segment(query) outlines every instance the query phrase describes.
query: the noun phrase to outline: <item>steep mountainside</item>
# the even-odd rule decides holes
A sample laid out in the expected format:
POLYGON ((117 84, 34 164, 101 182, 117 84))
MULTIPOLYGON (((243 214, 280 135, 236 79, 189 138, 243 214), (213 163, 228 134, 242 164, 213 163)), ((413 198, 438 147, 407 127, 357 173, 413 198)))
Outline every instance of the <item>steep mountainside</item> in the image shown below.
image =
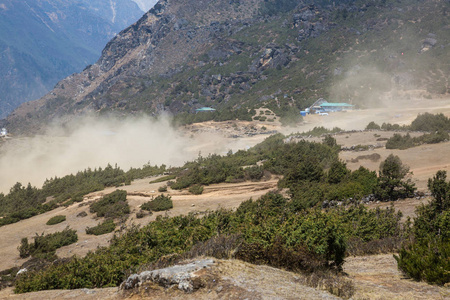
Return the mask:
POLYGON ((75 72, 81 71, 87 64, 95 62, 98 58, 104 46, 115 34, 141 17, 143 13, 132 0, 116 0, 112 1, 96 0, 50 0, 26 1, 0 0, 0 117, 4 117, 23 102, 36 99, 42 96, 52 88, 61 79, 75 72))
POLYGON ((299 109, 322 97, 336 101, 349 101, 361 107, 379 104, 388 91, 394 99, 399 91, 406 97, 415 96, 414 90, 423 89, 422 97, 431 97, 449 92, 450 64, 450 27, 449 22, 450 2, 442 0, 349 0, 345 1, 313 0, 212 0, 162 0, 137 22, 123 31, 108 43, 97 63, 59 82, 53 91, 37 101, 24 104, 4 121, 3 125, 18 133, 32 129, 37 130, 56 118, 63 120, 77 114, 115 112, 126 114, 141 112, 157 114, 165 110, 175 114, 181 122, 209 119, 248 119, 256 107, 266 106, 275 112, 286 122, 297 117, 299 109), (211 114, 194 114, 196 107, 211 106, 219 111, 211 114))

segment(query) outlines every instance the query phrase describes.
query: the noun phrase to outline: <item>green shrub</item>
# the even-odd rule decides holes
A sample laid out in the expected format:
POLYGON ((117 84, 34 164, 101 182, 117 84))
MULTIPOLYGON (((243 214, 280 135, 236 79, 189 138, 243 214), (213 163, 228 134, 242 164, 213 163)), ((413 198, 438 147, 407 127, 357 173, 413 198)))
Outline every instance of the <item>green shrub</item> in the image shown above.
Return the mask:
POLYGON ((443 285, 450 282, 450 242, 446 242, 438 241, 434 239, 430 239, 427 243, 416 243, 401 249, 398 256, 395 256, 399 268, 412 278, 419 281, 424 280, 428 282, 443 285))
POLYGON ((157 189, 159 190, 157 191, 162 193, 163 192, 167 192, 168 187, 166 186, 168 185, 163 185, 165 186, 161 186, 157 189))
POLYGON ((162 211, 167 210, 173 208, 173 203, 170 196, 166 196, 163 194, 161 194, 154 199, 145 203, 141 205, 141 209, 143 210, 152 211, 162 211))
POLYGON ((167 175, 149 182, 150 184, 163 182, 166 181, 172 180, 176 178, 176 175, 167 175))
POLYGON ((425 113, 417 116, 415 120, 411 124, 410 129, 416 131, 426 131, 430 132, 435 131, 450 131, 450 119, 442 114, 443 113, 434 115, 429 113, 425 113))
POLYGON ((55 216, 51 218, 47 221, 46 225, 54 225, 62 222, 66 220, 66 216, 64 215, 59 215, 55 216))
POLYGON ((126 200, 127 192, 123 190, 117 190, 107 195, 106 195, 98 201, 91 204, 90 207, 90 213, 96 213, 97 217, 113 218, 119 218, 124 216, 130 213, 130 208, 126 200))
POLYGON ((136 218, 139 219, 143 218, 148 215, 149 215, 153 214, 151 212, 147 212, 142 210, 139 210, 136 214, 136 218))
POLYGON ((76 217, 86 217, 87 215, 86 211, 82 211, 76 215, 78 216, 76 217))
POLYGON ((423 144, 433 144, 438 143, 449 140, 449 133, 440 130, 438 131, 413 138, 409 134, 409 133, 402 137, 400 134, 395 134, 390 138, 387 141, 386 145, 386 149, 402 149, 400 150, 406 149, 417 146, 423 144))
POLYGON ((264 175, 264 168, 261 166, 254 165, 256 166, 251 166, 245 169, 245 173, 247 178, 251 180, 260 180, 264 175))
POLYGON ((203 186, 199 185, 194 185, 190 187, 189 186, 189 191, 191 194, 198 195, 202 194, 204 189, 203 186))
POLYGON ((334 127, 333 129, 328 129, 322 126, 317 126, 319 127, 315 127, 311 130, 306 132, 304 132, 299 135, 306 136, 317 136, 315 137, 321 136, 327 134, 337 133, 343 131, 342 129, 338 127, 334 127))
POLYGON ((87 227, 86 230, 86 234, 95 235, 100 235, 112 232, 115 229, 116 225, 113 220, 114 219, 108 219, 103 222, 103 223, 96 225, 98 226, 91 227, 87 227))
POLYGON ((366 127, 365 129, 368 130, 379 130, 381 129, 380 125, 377 124, 373 121, 371 121, 366 127))
POLYGON ((391 154, 381 163, 380 162, 379 181, 378 185, 376 189, 376 194, 378 199, 385 200, 396 200, 400 198, 405 198, 412 197, 416 189, 414 183, 412 183, 410 179, 404 179, 409 174, 410 174, 408 166, 404 165, 399 157, 395 155, 391 154))
POLYGON ((25 258, 29 256, 47 258, 55 256, 55 250, 61 247, 75 243, 78 239, 77 235, 76 230, 72 230, 67 227, 62 231, 46 235, 42 234, 40 235, 36 234, 34 238, 34 243, 29 244, 27 238, 23 238, 19 247, 18 246, 19 253, 21 258, 25 258))
POLYGON ((428 187, 432 194, 433 198, 428 204, 417 207, 413 226, 412 230, 414 239, 412 243, 403 247, 400 251, 398 256, 394 256, 397 260, 399 269, 412 278, 416 280, 424 280, 428 282, 443 285, 450 282, 450 182, 446 182, 447 176, 446 171, 438 171, 434 177, 428 181, 428 187))
POLYGON ((387 140, 386 145, 386 149, 402 149, 400 150, 407 149, 413 147, 417 145, 415 141, 409 134, 409 133, 404 136, 400 136, 402 135, 395 133, 392 137, 387 140))

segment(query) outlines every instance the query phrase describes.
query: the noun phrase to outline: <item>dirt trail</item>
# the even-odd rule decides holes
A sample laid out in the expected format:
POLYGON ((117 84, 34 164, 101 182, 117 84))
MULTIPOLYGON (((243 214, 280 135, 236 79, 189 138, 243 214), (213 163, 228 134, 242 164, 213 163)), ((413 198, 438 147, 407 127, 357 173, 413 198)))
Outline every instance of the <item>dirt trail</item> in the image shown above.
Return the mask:
POLYGON ((396 299, 403 299, 407 300, 414 299, 450 299, 450 288, 434 286, 423 282, 416 282, 406 278, 398 271, 396 262, 392 254, 382 254, 382 255, 351 257, 347 258, 344 266, 344 270, 353 281, 356 287, 356 292, 353 299, 369 299, 373 300, 396 299))

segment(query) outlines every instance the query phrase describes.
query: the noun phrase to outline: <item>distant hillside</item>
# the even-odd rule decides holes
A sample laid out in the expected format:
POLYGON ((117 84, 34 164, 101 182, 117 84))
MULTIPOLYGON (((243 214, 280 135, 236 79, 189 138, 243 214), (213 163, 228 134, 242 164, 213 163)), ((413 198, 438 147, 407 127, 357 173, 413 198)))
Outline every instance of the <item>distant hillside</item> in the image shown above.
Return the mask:
POLYGON ((231 0, 200 1, 188 0, 162 0, 136 23, 124 30, 107 44, 99 60, 79 74, 73 75, 58 83, 53 91, 38 101, 24 104, 4 121, 3 125, 18 133, 31 129, 38 130, 55 118, 62 119, 88 112, 102 113, 114 111, 120 114, 146 113, 155 114, 168 111, 176 115, 180 123, 206 120, 249 119, 254 108, 265 106, 273 111, 286 123, 298 117, 298 111, 321 97, 337 101, 348 101, 360 107, 378 105, 388 91, 392 101, 400 91, 403 97, 418 96, 417 89, 424 90, 419 96, 427 98, 449 93, 450 63, 450 48, 449 1, 431 0, 349 0, 345 1, 231 0), (217 112, 194 114, 195 109, 204 106, 216 107, 217 112))
POLYGON ((87 65, 96 61, 108 40, 121 30, 137 20, 143 13, 132 0, 116 0, 112 1, 94 0, 60 0, 26 1, 0 0, 0 117, 4 117, 23 102, 39 98, 52 89, 59 80, 75 72, 79 72, 87 65))

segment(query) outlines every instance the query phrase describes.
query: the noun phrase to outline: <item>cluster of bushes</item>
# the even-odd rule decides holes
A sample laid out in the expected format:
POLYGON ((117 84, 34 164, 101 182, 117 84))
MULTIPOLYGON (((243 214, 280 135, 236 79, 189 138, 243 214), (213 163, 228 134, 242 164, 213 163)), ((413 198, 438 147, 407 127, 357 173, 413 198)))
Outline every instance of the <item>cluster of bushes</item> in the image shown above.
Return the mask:
POLYGON ((199 157, 196 161, 188 163, 178 172, 177 180, 169 186, 173 189, 180 189, 187 188, 193 185, 207 185, 215 183, 241 181, 245 180, 246 173, 242 166, 254 164, 258 161, 256 156, 246 151, 238 151, 237 153, 224 156, 213 154, 205 158, 199 157))
POLYGON ((189 191, 191 194, 198 195, 202 194, 204 190, 203 186, 199 185, 194 185, 190 187, 189 186, 189 191))
POLYGON ((0 192, 0 216, 4 216, 0 220, 0 226, 20 221, 20 220, 32 217, 38 214, 49 210, 54 207, 54 203, 43 204, 46 199, 42 196, 42 192, 29 184, 25 188, 21 183, 16 183, 10 190, 9 194, 5 195, 0 192))
POLYGON ((17 183, 12 187, 7 195, 0 193, 0 217, 0 226, 17 222, 51 210, 56 208, 60 205, 69 205, 83 200, 83 196, 89 193, 102 190, 106 187, 119 186, 126 184, 130 184, 132 180, 162 174, 166 171, 166 166, 152 166, 148 163, 141 168, 132 168, 126 173, 117 166, 113 167, 108 164, 106 168, 89 169, 59 178, 57 177, 46 180, 41 189, 33 187, 29 184, 25 187, 21 183, 17 183), (50 196, 52 200, 46 201, 50 196))
POLYGON ((103 169, 101 168, 92 170, 90 169, 85 170, 74 175, 73 174, 60 178, 56 177, 49 180, 46 180, 42 188, 42 192, 47 196, 51 196, 55 197, 57 202, 59 203, 69 199, 72 199, 76 201, 81 201, 83 196, 88 193, 104 189, 106 187, 118 186, 123 184, 127 179, 124 171, 117 166, 113 167, 110 165, 103 169))
POLYGON ((333 129, 328 129, 322 126, 317 126, 319 127, 315 127, 311 130, 300 134, 295 134, 293 135, 309 136, 313 136, 317 137, 336 133, 344 131, 342 129, 338 127, 334 127, 333 129))
MULTIPOLYGON (((265 171, 284 176, 279 183, 279 188, 289 188, 290 194, 293 200, 292 204, 299 209, 320 205, 326 200, 334 200, 359 199, 370 194, 375 194, 379 200, 394 200, 404 197, 410 197, 415 189, 414 185, 406 179, 409 172, 398 157, 389 156, 387 160, 381 163, 379 177, 376 173, 363 168, 352 172, 346 168, 346 165, 338 160, 339 147, 334 138, 328 135, 324 138, 323 143, 314 143, 303 141, 286 143, 284 135, 274 135, 247 151, 239 151, 234 154, 230 153, 226 156, 212 155, 205 158, 201 157, 194 162, 186 164, 178 174, 176 182, 170 184, 173 189, 177 189, 223 182, 231 182, 239 180, 258 180, 262 178, 265 171), (261 166, 254 165, 258 161, 264 161, 261 166), (244 169, 244 165, 253 165, 244 169)), ((316 132, 322 134, 321 128, 316 128, 316 132)))
POLYGON ((383 123, 381 126, 372 121, 366 126, 365 130, 376 130, 395 131, 405 131, 409 130, 409 126, 405 125, 394 124, 388 123, 383 123))
POLYGON ((125 173, 126 179, 131 180, 140 179, 152 176, 160 175, 164 173, 167 169, 166 165, 162 164, 161 166, 154 165, 153 167, 149 162, 148 164, 146 164, 141 168, 131 168, 125 173))
POLYGON ((162 185, 164 186, 160 186, 158 189, 158 193, 159 192, 163 193, 161 192, 167 192, 168 187, 166 186, 168 185, 162 185))
POLYGON ((428 181, 428 187, 434 198, 429 204, 419 206, 416 210, 416 215, 412 229, 413 235, 413 242, 401 249, 398 256, 395 256, 398 263, 399 268, 412 278, 416 280, 424 280, 431 283, 442 284, 450 282, 450 182, 446 182, 447 176, 446 171, 438 171, 436 175, 428 181))
POLYGON ((433 144, 448 141, 450 137, 449 136, 448 132, 442 131, 437 131, 435 132, 416 137, 411 137, 409 133, 403 136, 397 133, 387 140, 386 145, 386 149, 402 149, 400 150, 406 149, 424 144, 433 144))
POLYGON ((46 225, 54 225, 62 222, 66 220, 66 216, 64 215, 59 215, 55 216, 51 218, 47 221, 46 225))
POLYGON ((29 243, 27 238, 22 238, 20 246, 18 247, 20 258, 26 258, 30 256, 42 258, 51 259, 55 257, 55 252, 58 248, 75 243, 78 239, 77 235, 76 230, 72 230, 67 227, 63 231, 45 235, 43 234, 39 235, 37 233, 33 243, 29 243))
POLYGON ((366 243, 377 239, 391 237, 401 237, 404 231, 399 221, 401 215, 396 213, 391 209, 371 211, 362 206, 355 206, 349 209, 333 209, 326 211, 320 209, 294 210, 289 206, 290 201, 279 194, 270 193, 257 200, 249 200, 242 203, 236 211, 222 210, 211 212, 199 219, 193 215, 170 217, 159 217, 153 222, 142 228, 133 227, 121 235, 113 238, 109 247, 100 248, 83 258, 72 258, 69 262, 52 266, 39 272, 29 272, 20 276, 16 282, 16 292, 25 292, 48 289, 118 286, 129 272, 134 271, 141 265, 152 263, 165 255, 186 253, 199 243, 203 248, 216 243, 207 243, 219 236, 240 236, 229 246, 233 248, 211 251, 211 254, 223 255, 225 251, 233 256, 254 263, 262 263, 297 271, 308 271, 332 269, 340 269, 344 260, 346 251, 346 239, 357 238, 366 243))
POLYGON ((437 114, 424 113, 417 116, 415 120, 410 124, 410 130, 417 131, 425 131, 429 132, 436 131, 450 131, 450 119, 442 114, 443 113, 437 114))
POLYGON ((395 200, 412 196, 415 190, 415 186, 407 176, 409 173, 409 168, 403 164, 398 156, 390 155, 385 161, 381 162, 380 167, 379 176, 374 172, 362 167, 352 172, 346 168, 346 164, 338 160, 333 160, 326 169, 317 158, 311 156, 292 165, 284 174, 284 178, 278 182, 279 187, 284 188, 289 188, 289 192, 292 200, 291 205, 297 209, 303 209, 319 205, 324 205, 333 200, 347 200, 356 201, 367 195, 373 195, 380 200, 395 200))
POLYGON ((383 123, 381 126, 372 121, 366 127, 367 130, 376 130, 399 131, 397 130, 406 131, 417 131, 434 132, 439 131, 450 132, 450 119, 442 114, 437 114, 423 113, 425 114, 420 114, 414 119, 410 125, 401 125, 397 124, 383 123))
POLYGON ((130 213, 130 208, 127 202, 127 192, 123 190, 117 190, 105 196, 98 201, 91 204, 90 207, 90 213, 96 213, 97 217, 102 217, 114 219, 118 218, 122 218, 130 213))
POLYGON ((92 235, 100 235, 112 232, 115 229, 116 225, 113 219, 106 219, 105 221, 101 223, 96 226, 92 227, 87 227, 86 229, 86 233, 92 235))
POLYGON ((151 211, 156 211, 154 212, 160 211, 164 211, 173 208, 173 203, 170 196, 162 194, 155 198, 150 201, 146 202, 140 206, 142 210, 151 211))

